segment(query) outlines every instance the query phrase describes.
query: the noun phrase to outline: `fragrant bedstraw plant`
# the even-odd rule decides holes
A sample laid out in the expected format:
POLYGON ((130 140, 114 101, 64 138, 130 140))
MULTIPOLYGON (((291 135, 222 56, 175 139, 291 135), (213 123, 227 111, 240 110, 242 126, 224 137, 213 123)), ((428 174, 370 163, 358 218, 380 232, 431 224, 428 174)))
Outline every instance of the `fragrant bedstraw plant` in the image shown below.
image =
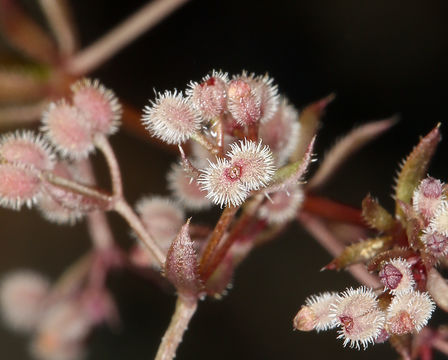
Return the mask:
POLYGON ((332 149, 308 183, 303 183, 303 177, 312 159, 313 146, 321 115, 332 97, 328 97, 304 109, 299 119, 297 110, 282 96, 271 78, 245 72, 231 76, 219 71, 213 71, 198 82, 191 82, 185 92, 167 91, 157 94, 143 110, 142 122, 151 134, 169 144, 177 145, 181 157, 166 176, 174 197, 144 196, 133 209, 124 198, 121 172, 108 138, 119 129, 122 108, 114 93, 95 80, 83 79, 73 83, 70 96, 51 103, 42 115, 41 135, 25 130, 3 135, 0 141, 0 205, 15 210, 35 205, 46 219, 61 224, 70 224, 86 217, 95 250, 73 264, 54 285, 40 275, 29 271, 16 272, 5 277, 0 288, 0 303, 5 320, 13 329, 32 333, 32 352, 37 359, 79 360, 86 351, 85 340, 94 326, 104 322, 114 323, 118 316, 113 299, 106 286, 107 275, 111 269, 129 266, 152 268, 174 286, 178 298, 172 319, 157 352, 156 359, 173 359, 199 301, 207 296, 220 297, 224 294, 237 266, 254 247, 279 235, 289 222, 297 218, 320 241, 338 255, 327 269, 344 268, 356 262, 368 262, 368 270, 379 272, 380 281, 364 267, 349 268, 366 287, 310 297, 293 322, 299 330, 324 330, 338 326, 345 345, 357 346, 389 340, 404 358, 411 356, 410 334, 414 335, 417 352, 423 347, 442 345, 445 335, 441 329, 428 336, 425 326, 434 308, 433 299, 443 309, 447 309, 446 284, 434 267, 448 253, 445 187, 439 180, 424 178, 429 160, 440 137, 438 127, 423 139, 403 165, 396 186, 397 209, 395 218, 370 197, 362 202, 365 223, 381 232, 380 236, 351 245, 341 252, 343 245, 325 231, 323 219, 361 224, 357 211, 313 195, 346 156, 393 124, 393 119, 370 123, 355 129, 332 149), (125 219, 138 240, 128 254, 116 244, 105 217, 106 211, 115 211, 125 219), (97 189, 88 156, 97 150, 102 153, 109 167, 112 191, 97 189), (194 216, 186 220, 185 211, 206 209, 218 205, 223 211, 213 229, 194 224, 194 216))

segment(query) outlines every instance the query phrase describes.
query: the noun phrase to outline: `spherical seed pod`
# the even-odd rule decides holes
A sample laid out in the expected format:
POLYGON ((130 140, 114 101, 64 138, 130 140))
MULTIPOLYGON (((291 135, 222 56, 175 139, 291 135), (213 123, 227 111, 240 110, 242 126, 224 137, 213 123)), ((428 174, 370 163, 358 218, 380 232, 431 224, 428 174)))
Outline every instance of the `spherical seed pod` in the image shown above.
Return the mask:
POLYGON ((365 350, 369 343, 373 344, 375 339, 380 335, 385 323, 385 314, 378 308, 378 304, 376 296, 371 289, 361 287, 357 289, 350 288, 339 295, 336 300, 331 306, 331 315, 335 318, 340 329, 338 338, 344 339, 344 347, 348 344, 352 347, 359 349, 361 344, 365 350))
POLYGON ((63 157, 68 157, 74 159, 79 159, 87 157, 94 149, 92 128, 85 116, 79 109, 66 103, 64 100, 58 103, 52 103, 43 116, 41 130, 55 147, 63 157))
POLYGON ((173 164, 167 176, 168 186, 176 199, 185 209, 194 210, 201 210, 209 208, 213 203, 206 197, 207 193, 201 189, 200 185, 197 180, 192 178, 186 174, 182 167, 178 164, 173 164))
POLYGON ((167 198, 156 196, 148 196, 139 200, 136 206, 137 213, 139 214, 147 230, 154 239, 163 249, 167 251, 171 243, 178 233, 184 223, 185 215, 182 209, 172 201, 167 198))
POLYGON ((332 304, 336 301, 337 293, 326 292, 321 294, 311 296, 305 300, 305 304, 298 313, 294 319, 294 327, 299 330, 304 331, 310 331, 315 329, 317 331, 323 331, 334 328, 337 324, 336 319, 329 315, 331 315, 330 309, 332 304))
POLYGON ((415 281, 413 277, 410 263, 404 259, 400 258, 394 258, 384 264, 379 274, 380 280, 388 290, 389 289, 392 294, 396 294, 404 292, 408 292, 412 290, 415 285, 415 281))
POLYGON ((216 204, 222 206, 240 206, 247 197, 249 192, 246 186, 240 181, 241 173, 241 169, 237 166, 232 166, 230 162, 226 159, 221 158, 217 158, 215 163, 210 162, 209 167, 205 169, 201 169, 201 174, 198 181, 202 190, 207 192, 206 197, 216 204))
POLYGON ((6 275, 0 283, 0 304, 3 320, 14 330, 27 332, 33 330, 36 326, 41 316, 44 305, 50 286, 48 280, 41 275, 35 272, 26 270, 20 270, 6 275))
POLYGON ((91 125, 93 131, 107 135, 115 133, 119 128, 122 111, 121 106, 112 90, 108 89, 97 80, 85 79, 76 82, 70 87, 73 92, 73 104, 80 110, 81 110, 87 120, 91 125))
POLYGON ((30 166, 40 170, 52 170, 55 163, 55 157, 50 146, 47 141, 43 139, 41 135, 36 135, 30 130, 19 131, 3 135, 0 139, 0 157, 9 163, 18 163, 30 166))
POLYGON ((435 231, 430 227, 425 229, 421 237, 422 241, 425 245, 426 250, 434 256, 437 257, 442 257, 448 255, 448 237, 443 234, 439 233, 435 231))
POLYGON ((202 122, 200 115, 193 107, 190 101, 180 93, 167 91, 162 94, 160 92, 154 102, 144 108, 144 113, 142 118, 142 122, 152 135, 169 144, 181 144, 187 141, 193 134, 199 130, 202 122))
POLYGON ((190 98, 193 105, 201 114, 205 119, 209 120, 219 116, 227 109, 227 96, 228 74, 213 70, 211 75, 204 77, 200 83, 192 82, 189 85, 189 89, 185 92, 190 98))
POLYGON ((234 79, 229 84, 227 92, 228 104, 228 110, 239 125, 244 126, 249 126, 258 123, 262 116, 260 94, 253 89, 251 87, 250 83, 241 79, 234 79))
POLYGON ((444 198, 443 191, 443 183, 439 180, 431 177, 427 177, 427 178, 421 181, 417 189, 414 191, 412 201, 415 212, 421 214, 425 220, 429 221, 435 214, 437 209, 444 198))
POLYGON ((296 147, 299 139, 300 125, 298 121, 298 111, 283 98, 278 109, 270 119, 261 124, 259 133, 263 143, 269 146, 274 156, 276 165, 284 165, 296 147))
POLYGON ((41 181, 39 177, 39 173, 34 169, 19 163, 13 164, 6 163, 2 164, 0 162, 0 206, 19 211, 24 204, 29 208, 37 202, 41 194, 41 181))
POLYGON ((227 154, 230 159, 230 163, 233 169, 237 169, 239 173, 239 180, 245 185, 248 190, 257 190, 267 185, 270 181, 275 171, 273 155, 268 146, 262 146, 261 141, 257 143, 246 139, 230 145, 231 149, 227 154))

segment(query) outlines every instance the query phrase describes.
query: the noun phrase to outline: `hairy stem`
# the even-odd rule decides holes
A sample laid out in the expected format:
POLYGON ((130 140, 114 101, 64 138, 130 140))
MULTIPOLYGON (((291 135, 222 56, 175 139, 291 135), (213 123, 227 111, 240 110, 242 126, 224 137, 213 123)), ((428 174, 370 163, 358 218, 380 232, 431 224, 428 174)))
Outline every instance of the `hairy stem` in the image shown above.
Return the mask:
POLYGON ((225 208, 221 215, 221 216, 216 225, 210 238, 209 239, 203 252, 200 264, 200 273, 202 273, 207 267, 212 256, 214 252, 218 246, 221 239, 234 217, 239 208, 239 207, 230 206, 225 208))
MULTIPOLYGON (((298 214, 298 219, 305 228, 332 256, 336 257, 343 251, 344 247, 333 235, 326 227, 324 223, 316 217, 303 211, 298 214)), ((382 285, 376 276, 370 274, 362 264, 358 264, 348 267, 347 269, 352 275, 357 280, 362 284, 372 288, 377 288, 382 286, 382 285)))
POLYGON ((97 200, 101 202, 105 208, 109 208, 112 204, 113 199, 110 195, 104 192, 98 190, 92 187, 84 185, 79 183, 56 175, 48 171, 44 171, 41 175, 44 180, 58 187, 61 187, 71 191, 97 200))
POLYGON ((189 0, 155 0, 148 3, 143 7, 115 28, 88 47, 73 57, 67 64, 66 70, 71 74, 78 75, 82 75, 90 72, 112 57, 116 53, 146 31, 157 24, 182 5, 189 0))
POLYGON ((130 227, 134 230, 145 246, 150 252, 154 257, 161 267, 165 264, 166 257, 163 252, 159 246, 149 234, 146 230, 143 224, 140 219, 125 200, 122 198, 117 200, 114 204, 114 210, 120 214, 128 223, 130 227))
POLYGON ((102 135, 95 136, 95 144, 98 149, 102 152, 106 160, 108 165, 112 183, 113 192, 113 196, 117 198, 122 198, 123 194, 122 178, 118 162, 114 152, 106 136, 102 135))
POLYGON ((197 299, 185 298, 180 295, 176 303, 175 311, 168 327, 163 337, 155 358, 155 360, 170 360, 174 359, 178 347, 182 340, 184 334, 188 327, 188 325, 196 310, 197 306, 197 299))
POLYGON ((70 56, 76 50, 76 42, 72 26, 63 7, 60 0, 39 0, 40 5, 46 17, 50 27, 55 37, 61 52, 64 56, 70 56))

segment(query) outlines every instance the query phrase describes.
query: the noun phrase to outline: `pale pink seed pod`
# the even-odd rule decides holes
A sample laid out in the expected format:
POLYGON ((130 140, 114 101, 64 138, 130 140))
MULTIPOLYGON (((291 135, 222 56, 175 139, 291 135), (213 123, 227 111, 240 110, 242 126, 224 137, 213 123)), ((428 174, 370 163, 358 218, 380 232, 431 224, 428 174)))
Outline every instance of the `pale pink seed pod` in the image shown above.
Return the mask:
POLYGON ((412 200, 414 209, 417 213, 421 214, 425 220, 429 221, 434 215, 442 200, 444 200, 443 189, 444 184, 439 180, 431 177, 427 177, 427 178, 421 181, 417 189, 414 191, 412 200))
POLYGON ((94 149, 92 128, 85 116, 80 110, 75 107, 70 105, 64 101, 56 103, 52 103, 43 115, 41 130, 55 147, 63 157, 68 157, 74 159, 79 159, 87 157, 94 149))
POLYGON ((192 82, 189 85, 189 89, 185 92, 190 98, 193 105, 201 114, 205 119, 209 120, 220 116, 227 108, 227 96, 228 74, 213 70, 211 75, 204 77, 200 83, 192 82))
POLYGON ((442 257, 448 255, 448 236, 445 235, 433 230, 430 226, 423 231, 421 239, 424 244, 427 251, 436 257, 442 257))
POLYGON ((38 201, 41 194, 41 181, 39 177, 39 173, 34 169, 18 163, 14 165, 6 163, 2 164, 0 162, 0 206, 3 207, 19 211, 24 204, 29 208, 38 201))
POLYGON ((357 289, 350 288, 339 295, 336 300, 331 306, 331 315, 335 318, 340 329, 338 338, 344 339, 344 347, 348 344, 352 347, 359 349, 361 344, 365 350, 369 343, 373 344, 375 339, 380 335, 385 323, 385 316, 383 312, 379 310, 376 296, 371 289, 361 287, 357 289))
POLYGON ((18 131, 4 135, 0 138, 0 157, 10 163, 18 163, 34 167, 40 170, 52 170, 55 163, 55 157, 50 146, 47 141, 43 139, 41 135, 36 135, 31 131, 26 130, 22 131, 18 131))
POLYGON ((248 82, 240 79, 234 79, 229 84, 227 92, 228 102, 228 110, 239 125, 244 126, 249 126, 258 123, 262 116, 260 94, 255 91, 248 82))
POLYGON ((73 92, 73 103, 77 108, 81 110, 87 120, 90 124, 94 132, 109 135, 115 133, 118 129, 122 112, 121 106, 112 90, 108 89, 97 80, 85 79, 76 82, 70 87, 73 92))
POLYGON ((26 270, 20 270, 9 274, 4 277, 0 285, 0 304, 2 316, 6 324, 15 330, 25 332, 33 330, 36 326, 40 318, 50 286, 48 280, 41 275, 35 272, 26 270))
POLYGON ((79 360, 83 358, 85 354, 85 340, 91 329, 91 321, 84 314, 79 302, 68 300, 53 305, 44 313, 32 343, 31 350, 33 356, 40 360, 79 360))
MULTIPOLYGON (((53 185, 47 184, 42 187, 42 194, 39 199, 37 204, 37 208, 43 217, 49 221, 58 224, 65 224, 72 225, 84 217, 84 213, 80 209, 71 207, 64 206, 64 203, 60 197, 52 195, 53 193, 53 185)), ((57 176, 72 180, 73 180, 72 173, 68 165, 62 162, 57 162, 52 172, 57 176)))
POLYGON ((395 294, 412 291, 415 285, 415 282, 413 277, 410 263, 404 259, 400 258, 395 258, 385 263, 379 273, 379 276, 381 281, 387 289, 389 289, 392 294, 395 294))
POLYGON ((266 74, 262 76, 257 76, 253 73, 249 74, 244 71, 240 77, 235 77, 245 81, 249 83, 251 87, 255 91, 260 102, 260 111, 261 113, 260 122, 265 122, 271 119, 277 110, 279 103, 278 89, 277 85, 273 85, 273 79, 266 74))
POLYGON ((294 319, 294 326, 297 330, 306 331, 316 330, 317 331, 323 331, 334 328, 337 324, 336 319, 330 315, 331 304, 335 302, 337 297, 337 293, 326 292, 321 294, 311 296, 305 300, 305 304, 299 311, 294 319))
POLYGON ((297 110, 284 99, 283 99, 280 104, 278 109, 270 119, 261 124, 259 134, 264 144, 269 146, 274 155, 276 166, 283 165, 287 162, 289 157, 295 149, 299 140, 300 124, 298 121, 299 116, 297 110))
POLYGON ((271 224, 283 224, 291 220, 297 216, 297 212, 304 200, 304 193, 301 187, 297 184, 286 189, 281 190, 274 193, 270 194, 270 200, 264 202, 264 203, 259 209, 259 216, 264 219, 265 219, 271 224))
POLYGON ((271 180, 275 172, 274 160, 273 155, 268 146, 262 146, 261 140, 257 143, 253 141, 245 139, 244 141, 240 141, 237 143, 230 144, 231 150, 226 154, 230 159, 232 169, 237 169, 239 176, 239 180, 245 185, 248 190, 257 190, 267 185, 271 180))
POLYGON ((414 332, 419 332, 427 323, 435 309, 435 304, 427 293, 422 293, 418 291, 414 291, 410 292, 397 294, 393 299, 387 310, 387 322, 386 327, 389 333, 399 335, 414 332))
POLYGON ((232 166, 230 162, 226 159, 221 158, 217 158, 215 163, 210 162, 209 167, 205 169, 201 169, 201 174, 198 181, 202 190, 207 192, 206 197, 212 201, 213 203, 222 206, 240 206, 248 196, 249 192, 247 188, 241 181, 241 168, 238 166, 232 166))
POLYGON ((185 142, 195 133, 200 129, 202 120, 198 112, 193 107, 189 99, 185 98, 181 93, 167 91, 163 94, 159 93, 155 101, 149 106, 145 106, 142 121, 146 128, 156 137, 169 144, 181 144, 185 142))
POLYGON ((176 199, 185 209, 194 210, 201 210, 209 208, 213 203, 206 197, 207 193, 201 189, 197 180, 192 178, 186 174, 182 166, 174 163, 167 175, 168 187, 176 199))
POLYGON ((442 200, 439 205, 435 211, 433 217, 431 218, 429 228, 433 231, 431 232, 436 232, 445 236, 448 236, 448 201, 446 200, 442 200))
POLYGON ((185 215, 181 207, 167 198, 156 196, 148 196, 139 200, 136 206, 136 209, 142 220, 146 229, 158 244, 167 252, 171 244, 171 243, 178 233, 184 223, 185 215))

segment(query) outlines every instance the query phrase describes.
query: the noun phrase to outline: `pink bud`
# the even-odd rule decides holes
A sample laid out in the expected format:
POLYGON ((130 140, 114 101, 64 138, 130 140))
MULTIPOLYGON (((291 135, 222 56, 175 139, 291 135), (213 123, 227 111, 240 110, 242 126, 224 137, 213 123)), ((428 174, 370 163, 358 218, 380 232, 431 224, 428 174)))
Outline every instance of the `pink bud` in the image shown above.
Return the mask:
POLYGON ((257 143, 249 140, 242 141, 237 142, 230 145, 231 149, 227 154, 230 159, 231 165, 229 174, 233 177, 233 174, 245 185, 248 190, 257 190, 267 185, 273 177, 275 170, 273 155, 268 146, 262 146, 261 141, 257 143))
POLYGON ((14 329, 21 331, 33 330, 40 318, 49 289, 49 282, 44 277, 37 273, 23 270, 14 272, 5 276, 0 286, 0 304, 3 317, 6 323, 14 329))
POLYGON ((426 325, 432 314, 435 308, 434 302, 431 299, 427 293, 421 293, 418 291, 412 291, 410 292, 397 294, 393 299, 387 310, 387 328, 390 333, 402 335, 403 333, 418 332, 426 325))
POLYGON ((15 165, 6 163, 2 164, 0 162, 0 206, 15 210, 19 210, 25 204, 30 208, 38 199, 41 193, 41 183, 38 172, 19 163, 15 165))
POLYGON ((101 84, 98 80, 83 79, 73 84, 71 88, 73 92, 73 102, 76 107, 81 110, 85 117, 90 123, 93 131, 108 135, 116 132, 119 126, 119 121, 121 116, 122 110, 121 106, 112 90, 108 89, 101 84))
POLYGON ((142 198, 137 204, 136 207, 137 212, 140 216, 147 230, 155 240, 164 250, 168 251, 169 247, 183 225, 185 217, 183 210, 176 204, 167 198, 155 196, 142 198))
POLYGON ((84 342, 91 329, 91 321, 85 315, 79 303, 75 301, 63 301, 52 306, 44 313, 36 334, 33 340, 31 351, 36 358, 43 360, 77 360, 83 356, 85 351, 85 347, 84 342))
POLYGON ((190 83, 189 88, 186 95, 190 96, 193 105, 201 114, 206 119, 212 119, 221 115, 226 110, 227 104, 227 91, 228 75, 227 73, 217 72, 213 70, 212 74, 203 78, 202 82, 198 84, 194 82, 190 83))
POLYGON ((333 305, 331 305, 331 312, 341 329, 338 338, 344 339, 344 346, 348 344, 352 347, 359 349, 361 344, 365 348, 379 336, 384 326, 385 321, 385 317, 382 311, 378 307, 378 303, 375 295, 372 290, 364 287, 361 287, 355 290, 351 288, 340 294, 333 305))
POLYGON ((337 299, 337 293, 326 292, 321 294, 311 296, 305 300, 305 304, 297 314, 294 320, 294 327, 299 330, 304 331, 310 331, 312 330, 323 331, 334 328, 337 324, 336 320, 331 314, 331 307, 337 299))
POLYGON ((392 294, 411 291, 415 285, 415 282, 412 274, 411 267, 410 263, 405 260, 401 258, 394 258, 386 263, 382 268, 379 274, 381 282, 385 285, 386 288, 390 289, 392 294))
POLYGON ((248 82, 238 79, 230 81, 227 94, 228 98, 228 108, 231 114, 238 124, 243 126, 255 124, 259 121, 262 115, 261 110, 261 102, 260 95, 254 90, 253 90, 248 82))
POLYGON ((243 72, 240 78, 248 82, 257 94, 260 102, 260 108, 261 116, 260 120, 262 123, 267 121, 271 119, 274 114, 277 110, 279 101, 277 85, 273 85, 273 79, 266 74, 263 76, 256 76, 253 73, 249 74, 243 72))
POLYGON ((77 108, 66 103, 64 100, 58 103, 52 103, 43 115, 41 131, 45 133, 47 137, 61 154, 63 156, 78 159, 87 157, 94 149, 92 128, 84 114, 77 108))
POLYGON ((440 257, 444 256, 448 254, 448 237, 433 230, 429 227, 428 229, 425 229, 423 234, 421 237, 422 242, 424 243, 427 251, 436 257, 440 257))
POLYGON ((202 285, 199 278, 197 256, 194 246, 189 234, 189 219, 186 224, 182 226, 181 230, 171 245, 167 255, 165 266, 165 275, 174 285, 181 296, 198 298, 202 289, 202 285))
POLYGON ((35 167, 36 169, 43 170, 50 170, 54 167, 55 157, 48 143, 39 135, 36 136, 32 131, 17 131, 14 133, 10 133, 2 136, 0 140, 0 157, 10 163, 18 163, 35 167))
POLYGON ((300 124, 298 121, 298 111, 283 98, 278 109, 270 119, 261 124, 260 129, 260 137, 266 145, 268 145, 273 153, 276 160, 276 165, 282 165, 286 163, 289 157, 296 148, 299 138, 300 124))
POLYGON ((230 162, 226 159, 221 158, 217 158, 215 163, 210 162, 210 166, 205 169, 201 169, 201 174, 198 182, 201 186, 201 190, 206 191, 208 199, 212 200, 212 202, 222 207, 225 206, 240 206, 248 196, 248 191, 246 186, 240 181, 241 171, 241 167, 237 166, 232 166, 230 162))
POLYGON ((151 102, 151 106, 146 106, 144 110, 142 121, 146 128, 155 136, 169 144, 180 144, 185 142, 196 132, 200 129, 202 120, 198 113, 187 99, 180 93, 167 91, 163 94, 158 94, 155 102, 151 102))
POLYGON ((270 195, 270 201, 265 201, 259 210, 259 216, 265 219, 272 224, 283 224, 293 219, 297 214, 298 210, 303 202, 304 198, 304 193, 300 186, 297 184, 286 189, 278 191, 270 195))
POLYGON ((176 199, 187 209, 196 210, 200 210, 208 208, 212 205, 211 201, 206 196, 206 192, 202 191, 199 184, 196 179, 194 179, 187 175, 181 166, 177 164, 173 164, 167 176, 168 182, 168 186, 176 199))
POLYGON ((431 177, 427 177, 426 179, 422 180, 418 188, 414 191, 413 198, 413 206, 415 211, 423 216, 425 220, 429 221, 433 217, 443 198, 443 184, 441 181, 431 177))

